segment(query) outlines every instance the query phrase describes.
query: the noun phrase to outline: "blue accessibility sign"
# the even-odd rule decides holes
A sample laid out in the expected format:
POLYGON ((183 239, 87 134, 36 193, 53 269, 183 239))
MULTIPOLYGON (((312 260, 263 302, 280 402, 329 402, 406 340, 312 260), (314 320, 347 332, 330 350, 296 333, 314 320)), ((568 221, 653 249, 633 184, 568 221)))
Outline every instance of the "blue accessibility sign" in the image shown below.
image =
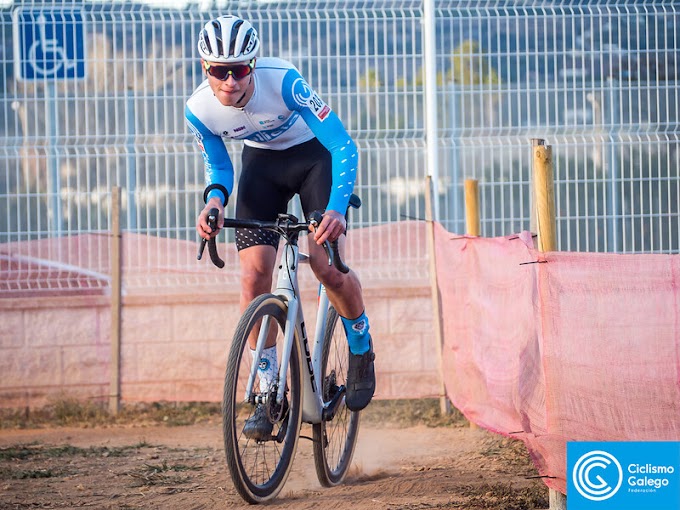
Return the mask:
POLYGON ((15 67, 15 73, 18 79, 26 81, 61 80, 81 79, 85 77, 85 34, 82 11, 77 8, 40 7, 20 8, 13 10, 13 24, 15 67))

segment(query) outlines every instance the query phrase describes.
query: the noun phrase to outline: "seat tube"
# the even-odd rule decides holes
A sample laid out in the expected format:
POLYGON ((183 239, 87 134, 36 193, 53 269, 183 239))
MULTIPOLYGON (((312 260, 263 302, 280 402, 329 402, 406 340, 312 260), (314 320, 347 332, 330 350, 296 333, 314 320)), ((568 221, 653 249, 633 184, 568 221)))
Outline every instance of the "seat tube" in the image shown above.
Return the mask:
POLYGON ((328 314, 329 300, 326 290, 323 284, 319 284, 317 311, 313 347, 313 355, 312 360, 314 372, 317 376, 316 380, 317 390, 320 392, 323 382, 321 377, 322 373, 322 362, 324 342, 323 343, 328 314))
MULTIPOLYGON (((303 421, 314 424, 321 422, 324 402, 322 394, 323 384, 323 380, 321 372, 320 354, 317 362, 317 353, 323 352, 318 348, 322 343, 319 331, 323 332, 323 327, 319 328, 318 319, 325 320, 317 311, 317 322, 313 343, 311 338, 306 338, 305 328, 303 322, 301 342, 304 348, 304 353, 306 357, 305 367, 303 370, 303 385, 304 389, 303 400, 303 421)), ((303 318, 300 314, 300 322, 303 318)))

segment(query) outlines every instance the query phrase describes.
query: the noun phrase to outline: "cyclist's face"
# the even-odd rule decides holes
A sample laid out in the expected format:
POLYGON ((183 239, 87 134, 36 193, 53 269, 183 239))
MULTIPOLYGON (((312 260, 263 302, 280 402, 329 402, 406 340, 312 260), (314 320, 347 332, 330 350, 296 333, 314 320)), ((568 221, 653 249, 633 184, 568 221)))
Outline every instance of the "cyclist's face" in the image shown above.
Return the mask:
POLYGON ((207 77, 212 90, 215 96, 223 105, 241 107, 245 105, 252 95, 254 88, 254 82, 252 72, 255 66, 255 61, 242 62, 233 64, 228 64, 210 63, 202 61, 202 65, 207 77))

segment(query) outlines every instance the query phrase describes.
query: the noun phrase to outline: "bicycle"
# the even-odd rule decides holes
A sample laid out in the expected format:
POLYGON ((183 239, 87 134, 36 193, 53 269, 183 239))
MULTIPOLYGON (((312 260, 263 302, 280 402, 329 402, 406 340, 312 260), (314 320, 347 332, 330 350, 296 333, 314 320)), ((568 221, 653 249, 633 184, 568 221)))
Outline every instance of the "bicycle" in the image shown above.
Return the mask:
MULTIPOLYGON (((309 257, 299 252, 298 235, 321 222, 321 213, 311 213, 309 221, 300 221, 292 214, 281 214, 274 222, 225 218, 225 228, 264 228, 280 233, 284 240, 275 290, 254 299, 245 310, 236 328, 227 362, 222 406, 224 447, 231 478, 238 493, 247 503, 263 503, 276 497, 286 483, 297 447, 303 421, 312 425, 313 455, 317 477, 323 487, 339 485, 347 475, 356 445, 360 413, 351 411, 344 405, 345 385, 349 352, 347 340, 338 314, 330 303, 323 285, 319 284, 316 324, 311 351, 307 336, 297 279, 299 262, 309 262, 309 257), (270 343, 274 334, 276 338, 278 358, 278 378, 269 386, 262 385, 258 375, 258 364, 252 360, 260 360, 265 343, 270 343), (243 434, 244 423, 252 416, 258 405, 263 406, 273 427, 271 436, 264 439, 250 439, 243 434), (257 335, 255 354, 251 356, 249 342, 251 335, 257 335)), ((329 263, 345 273, 350 269, 341 261, 337 243, 324 244, 329 263)), ((214 238, 207 242, 211 260, 218 267, 224 267, 214 238)), ((216 226, 217 210, 213 209, 209 215, 210 227, 216 226)), ((362 202, 353 194, 349 204, 357 209, 362 202)), ((198 255, 199 261, 207 241, 202 240, 198 255)))

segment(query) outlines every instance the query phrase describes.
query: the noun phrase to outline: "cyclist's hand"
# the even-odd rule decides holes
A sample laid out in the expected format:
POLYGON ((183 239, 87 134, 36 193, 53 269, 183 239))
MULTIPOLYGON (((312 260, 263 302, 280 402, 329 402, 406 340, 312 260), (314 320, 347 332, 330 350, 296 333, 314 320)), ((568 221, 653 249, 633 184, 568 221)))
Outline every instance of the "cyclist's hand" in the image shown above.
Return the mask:
POLYGON ((346 221, 344 215, 332 210, 328 210, 323 214, 323 218, 320 224, 316 229, 314 233, 314 240, 318 245, 322 245, 327 240, 331 242, 336 240, 346 231, 346 221))
POLYGON ((207 203, 204 209, 200 213, 197 219, 197 223, 196 228, 198 233, 201 238, 208 240, 217 236, 224 223, 224 207, 221 200, 217 197, 212 197, 207 203), (212 231, 208 225, 208 217, 209 211, 213 208, 217 208, 219 212, 218 216, 217 227, 216 231, 212 231))

